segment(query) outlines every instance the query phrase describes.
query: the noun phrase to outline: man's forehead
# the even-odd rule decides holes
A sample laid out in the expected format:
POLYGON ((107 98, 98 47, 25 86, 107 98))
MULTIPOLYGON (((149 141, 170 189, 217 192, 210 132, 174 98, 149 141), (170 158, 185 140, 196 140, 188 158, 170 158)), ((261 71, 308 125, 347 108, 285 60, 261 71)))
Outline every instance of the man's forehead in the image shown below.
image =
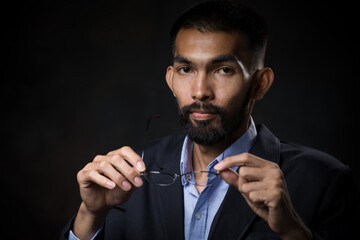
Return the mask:
MULTIPOLYGON (((223 55, 211 56, 208 58, 204 57, 204 59, 208 61, 210 63, 215 64, 225 62, 232 62, 236 63, 239 61, 235 55, 229 54, 225 54, 223 55)), ((186 56, 180 55, 176 55, 174 58, 174 63, 183 63, 190 64, 197 61, 199 59, 193 59, 186 56)))
POLYGON ((185 60, 182 58, 191 59, 212 61, 216 60, 229 61, 240 60, 244 61, 247 57, 246 44, 246 39, 240 34, 236 32, 223 32, 219 31, 215 32, 202 32, 198 30, 194 29, 181 29, 177 35, 175 43, 174 60, 185 60))

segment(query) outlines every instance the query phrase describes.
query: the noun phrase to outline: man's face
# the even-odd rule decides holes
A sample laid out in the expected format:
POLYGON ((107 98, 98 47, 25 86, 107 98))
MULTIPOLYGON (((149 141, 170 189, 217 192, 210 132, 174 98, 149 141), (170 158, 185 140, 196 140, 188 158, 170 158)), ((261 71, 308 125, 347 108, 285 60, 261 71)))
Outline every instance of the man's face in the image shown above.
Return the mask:
POLYGON ((168 67, 166 76, 167 82, 178 102, 181 120, 184 123, 186 132, 192 140, 202 145, 212 145, 235 133, 243 123, 244 118, 249 114, 248 103, 249 103, 251 87, 251 77, 246 66, 246 59, 249 59, 244 50, 245 40, 239 33, 213 32, 203 32, 193 29, 181 29, 178 34, 175 43, 174 62, 173 66, 168 67))

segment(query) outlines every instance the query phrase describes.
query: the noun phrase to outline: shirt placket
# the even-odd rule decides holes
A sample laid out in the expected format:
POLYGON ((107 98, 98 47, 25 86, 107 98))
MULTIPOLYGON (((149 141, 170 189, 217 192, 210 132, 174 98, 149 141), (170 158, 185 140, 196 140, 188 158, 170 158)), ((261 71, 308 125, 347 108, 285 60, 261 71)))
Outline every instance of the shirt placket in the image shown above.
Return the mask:
POLYGON ((206 233, 206 227, 208 211, 209 204, 208 197, 209 189, 211 187, 206 187, 201 193, 199 196, 197 193, 196 187, 192 184, 193 190, 194 188, 198 197, 193 213, 191 218, 190 231, 189 233, 190 237, 189 239, 205 239, 206 233))

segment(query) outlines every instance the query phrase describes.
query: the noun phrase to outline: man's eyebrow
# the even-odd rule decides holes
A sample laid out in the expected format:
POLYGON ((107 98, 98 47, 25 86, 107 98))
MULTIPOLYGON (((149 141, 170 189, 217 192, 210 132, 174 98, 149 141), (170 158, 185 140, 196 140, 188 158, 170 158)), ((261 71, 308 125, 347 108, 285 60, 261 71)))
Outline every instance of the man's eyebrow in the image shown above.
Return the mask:
MULTIPOLYGON (((216 64, 224 62, 232 62, 237 63, 239 62, 236 56, 228 54, 224 54, 226 55, 221 55, 217 56, 214 58, 210 60, 211 65, 212 64, 216 64)), ((176 63, 189 64, 189 65, 192 64, 192 61, 191 61, 185 57, 180 55, 179 55, 173 58, 173 65, 176 61, 176 63)))
POLYGON ((173 63, 177 62, 176 63, 191 64, 192 62, 186 58, 180 55, 177 56, 173 58, 173 63))

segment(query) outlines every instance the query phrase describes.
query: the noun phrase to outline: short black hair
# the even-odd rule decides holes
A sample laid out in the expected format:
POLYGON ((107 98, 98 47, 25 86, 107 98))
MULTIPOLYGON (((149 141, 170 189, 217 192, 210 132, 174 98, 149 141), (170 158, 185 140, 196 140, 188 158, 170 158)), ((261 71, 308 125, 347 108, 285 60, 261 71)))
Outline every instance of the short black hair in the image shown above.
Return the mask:
POLYGON ((170 40, 173 56, 175 49, 175 42, 178 32, 182 29, 195 29, 204 32, 214 32, 218 31, 229 32, 239 32, 248 38, 248 44, 247 49, 254 55, 252 58, 263 60, 267 43, 268 35, 268 28, 263 18, 254 11, 239 1, 233 0, 212 0, 208 1, 202 2, 183 13, 175 22, 172 27, 170 33, 170 40))

